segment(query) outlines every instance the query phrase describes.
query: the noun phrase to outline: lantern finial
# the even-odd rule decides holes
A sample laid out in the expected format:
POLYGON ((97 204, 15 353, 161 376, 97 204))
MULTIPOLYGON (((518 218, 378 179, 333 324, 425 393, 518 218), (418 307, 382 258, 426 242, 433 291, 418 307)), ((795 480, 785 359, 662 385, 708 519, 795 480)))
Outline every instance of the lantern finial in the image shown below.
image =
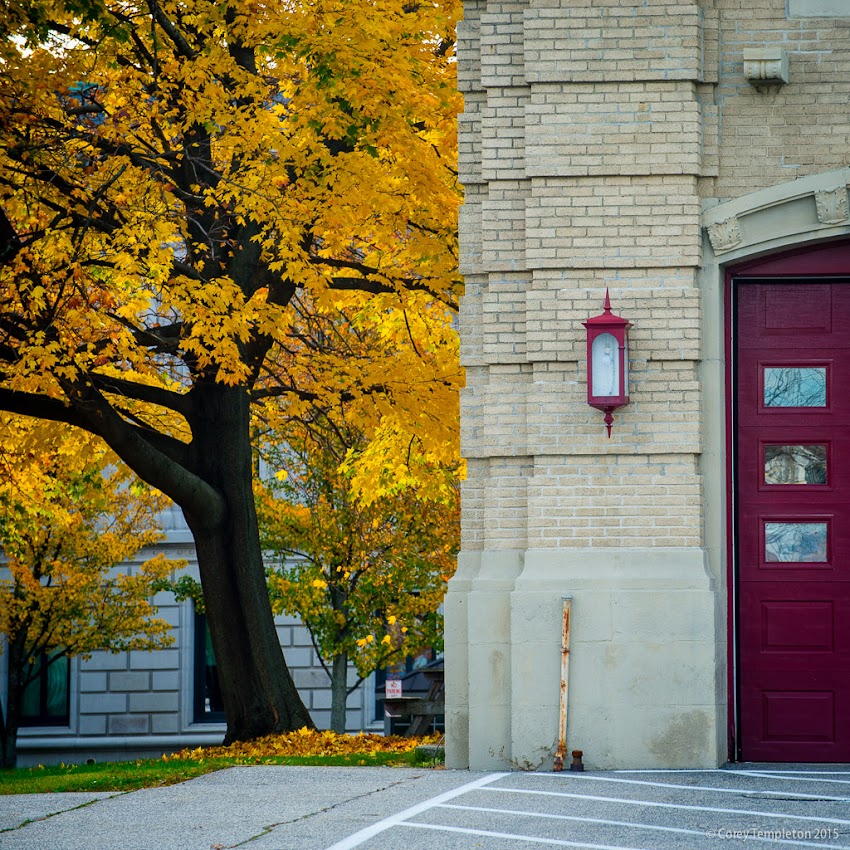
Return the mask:
POLYGON ((603 308, 605 313, 611 313, 611 306, 608 287, 606 287, 605 299, 604 301, 603 308))

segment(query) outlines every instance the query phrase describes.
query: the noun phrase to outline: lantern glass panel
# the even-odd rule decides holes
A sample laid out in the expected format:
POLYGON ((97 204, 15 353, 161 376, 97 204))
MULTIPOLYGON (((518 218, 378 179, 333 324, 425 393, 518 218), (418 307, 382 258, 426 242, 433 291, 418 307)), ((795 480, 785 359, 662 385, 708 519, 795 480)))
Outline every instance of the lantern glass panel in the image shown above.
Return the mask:
POLYGON ((624 387, 624 395, 629 396, 629 351, 628 336, 626 335, 624 342, 624 352, 623 363, 624 379, 623 383, 624 387))
POLYGON ((592 395, 597 397, 614 396, 619 396, 619 354, 617 338, 608 332, 600 335, 593 340, 591 353, 592 361, 592 395))

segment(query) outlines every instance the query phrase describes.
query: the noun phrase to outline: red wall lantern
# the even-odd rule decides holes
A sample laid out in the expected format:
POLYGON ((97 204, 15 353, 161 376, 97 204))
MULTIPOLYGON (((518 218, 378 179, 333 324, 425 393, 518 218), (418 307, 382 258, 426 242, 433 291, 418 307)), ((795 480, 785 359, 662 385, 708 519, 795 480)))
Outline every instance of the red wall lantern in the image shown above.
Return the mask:
POLYGON ((633 324, 622 318, 612 314, 609 295, 607 288, 602 313, 582 323, 587 330, 588 405, 604 411, 607 430, 610 439, 614 410, 629 403, 629 385, 628 374, 629 362, 628 333, 633 324))

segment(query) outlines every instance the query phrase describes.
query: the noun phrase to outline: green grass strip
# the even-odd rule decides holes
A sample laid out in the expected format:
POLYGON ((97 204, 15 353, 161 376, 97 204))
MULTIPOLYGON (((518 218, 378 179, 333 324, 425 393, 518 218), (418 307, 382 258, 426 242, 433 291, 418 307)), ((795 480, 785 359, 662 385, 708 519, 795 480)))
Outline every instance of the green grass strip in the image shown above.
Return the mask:
POLYGON ((127 791, 176 784, 210 772, 238 765, 289 765, 312 766, 413 766, 418 764, 414 752, 400 753, 379 753, 295 757, 275 756, 233 759, 209 759, 166 761, 159 759, 147 759, 123 762, 108 762, 88 764, 45 766, 0 770, 0 795, 41 793, 127 791))

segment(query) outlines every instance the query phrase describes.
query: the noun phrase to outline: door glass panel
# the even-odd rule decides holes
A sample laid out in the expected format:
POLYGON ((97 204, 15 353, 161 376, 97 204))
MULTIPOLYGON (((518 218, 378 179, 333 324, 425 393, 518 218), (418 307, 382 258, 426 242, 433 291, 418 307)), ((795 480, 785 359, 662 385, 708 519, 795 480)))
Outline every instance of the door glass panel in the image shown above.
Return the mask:
POLYGON ((810 562, 823 563, 827 561, 827 522, 765 522, 765 562, 810 562))
POLYGON ((809 444, 807 445, 766 445, 764 451, 764 483, 770 485, 786 485, 827 484, 826 444, 809 444))
POLYGON ((827 402, 826 395, 826 367, 764 367, 764 407, 825 407, 827 402))

